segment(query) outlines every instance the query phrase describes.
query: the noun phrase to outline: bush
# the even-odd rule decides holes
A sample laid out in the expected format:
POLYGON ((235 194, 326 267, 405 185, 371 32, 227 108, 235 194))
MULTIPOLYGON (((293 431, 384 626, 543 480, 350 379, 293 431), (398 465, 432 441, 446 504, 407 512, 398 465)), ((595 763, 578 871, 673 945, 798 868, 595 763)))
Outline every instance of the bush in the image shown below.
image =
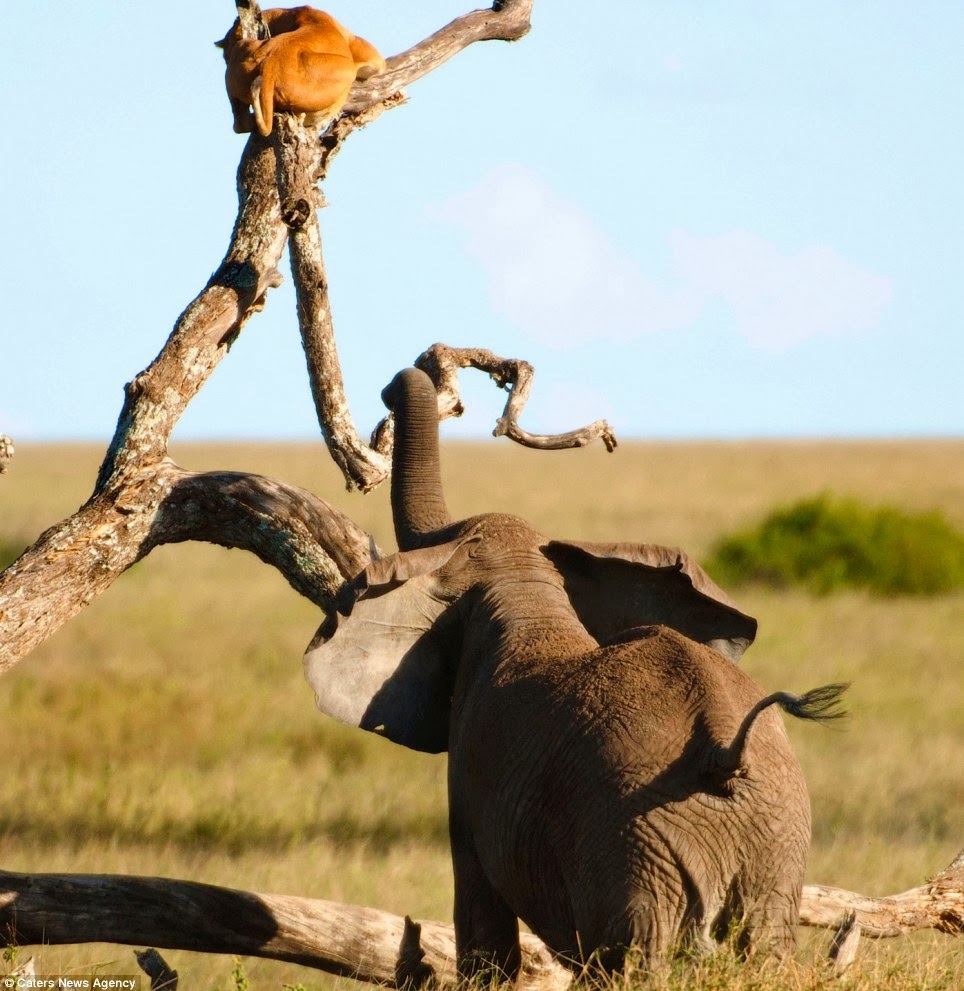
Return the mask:
POLYGON ((825 494, 774 511, 760 525, 717 542, 705 567, 722 585, 758 582, 780 587, 798 583, 821 595, 846 587, 865 588, 878 595, 932 595, 964 586, 964 536, 939 511, 911 514, 889 506, 871 507, 854 500, 835 499, 825 494))
POLYGON ((22 554, 27 545, 21 541, 0 537, 0 571, 4 570, 22 554))

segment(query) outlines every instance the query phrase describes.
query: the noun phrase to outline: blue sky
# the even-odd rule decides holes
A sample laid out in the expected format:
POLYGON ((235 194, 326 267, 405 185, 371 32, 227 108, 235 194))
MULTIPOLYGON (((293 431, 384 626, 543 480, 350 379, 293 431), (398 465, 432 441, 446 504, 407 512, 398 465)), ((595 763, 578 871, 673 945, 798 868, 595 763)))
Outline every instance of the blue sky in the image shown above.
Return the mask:
MULTIPOLYGON (((536 0, 531 34, 518 44, 478 44, 408 90, 409 103, 352 138, 333 166, 321 219, 336 328, 352 409, 363 436, 382 415, 378 392, 393 373, 435 340, 526 358, 538 370, 526 428, 555 432, 606 416, 621 437, 904 436, 964 434, 964 59, 964 5, 957 0, 760 2, 745 0, 609 0, 591 7, 604 22, 586 23, 584 2, 536 0)), ((0 429, 17 440, 110 439, 121 404, 123 384, 149 363, 224 253, 236 206, 233 174, 245 140, 232 132, 220 54, 212 45, 233 20, 227 0, 170 0, 161 19, 151 4, 41 1, 4 11, 10 43, 0 73, 6 98, 6 152, 0 159, 6 234, 0 245, 4 305, 0 323, 0 429)), ((297 438, 317 436, 289 277, 252 321, 183 419, 175 436, 297 438)), ((333 0, 327 9, 390 56, 470 8, 452 0, 333 0)), ((469 414, 446 434, 485 436, 501 409, 503 397, 478 375, 463 375, 469 414)))

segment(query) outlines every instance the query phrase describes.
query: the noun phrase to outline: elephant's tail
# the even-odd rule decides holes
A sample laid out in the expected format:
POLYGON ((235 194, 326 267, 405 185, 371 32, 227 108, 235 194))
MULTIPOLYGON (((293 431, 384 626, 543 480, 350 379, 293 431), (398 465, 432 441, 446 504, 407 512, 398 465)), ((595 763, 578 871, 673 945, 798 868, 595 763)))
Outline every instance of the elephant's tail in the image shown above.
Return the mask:
POLYGON ((840 702, 850 683, 834 683, 815 688, 801 695, 796 695, 786 692, 777 692, 763 698, 749 710, 731 743, 720 747, 714 762, 713 771, 718 774, 722 783, 733 777, 742 777, 745 746, 754 722, 761 712, 775 704, 792 716, 797 718, 823 722, 833 721, 842 718, 847 714, 840 702))

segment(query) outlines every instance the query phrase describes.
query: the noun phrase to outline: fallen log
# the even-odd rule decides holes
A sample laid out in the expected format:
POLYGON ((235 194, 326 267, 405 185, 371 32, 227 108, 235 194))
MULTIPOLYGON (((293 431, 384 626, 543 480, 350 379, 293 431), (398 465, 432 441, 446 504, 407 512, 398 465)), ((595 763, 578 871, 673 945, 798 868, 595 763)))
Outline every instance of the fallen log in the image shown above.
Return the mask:
MULTIPOLYGON (((0 935, 10 945, 59 944, 102 942, 261 957, 290 962, 362 981, 400 986, 432 976, 438 985, 455 984, 455 946, 452 926, 435 922, 413 923, 410 919, 372 908, 301 897, 261 894, 165 878, 108 875, 22 874, 0 871, 0 935)), ((524 942, 525 972, 544 987, 564 987, 572 976, 554 960, 538 938, 527 936, 524 942)))
POLYGON ((923 885, 892 896, 870 897, 846 890, 820 885, 809 885, 804 888, 800 917, 800 924, 835 929, 829 955, 838 976, 844 973, 855 959, 862 935, 877 938, 895 937, 918 930, 931 929, 950 935, 964 935, 964 849, 950 865, 923 885))
POLYGON ((809 885, 804 888, 800 919, 802 925, 836 929, 849 914, 854 914, 862 934, 876 938, 893 937, 919 930, 932 929, 951 935, 964 935, 964 849, 950 865, 923 885, 892 896, 870 897, 846 890, 820 885, 809 885))
MULTIPOLYGON (((455 983, 455 946, 452 925, 435 922, 418 922, 372 908, 294 896, 259 894, 192 882, 152 877, 57 874, 24 874, 0 871, 0 933, 7 944, 20 945, 104 942, 270 958, 294 963, 359 980, 401 987, 432 980, 438 987, 455 983)), ((867 936, 886 937, 928 928, 952 935, 964 935, 964 850, 951 865, 924 885, 890 897, 873 898, 819 884, 804 887, 800 924, 839 930, 851 918, 867 936)), ((571 983, 573 973, 558 963, 536 937, 524 934, 522 987, 560 991, 571 983)))

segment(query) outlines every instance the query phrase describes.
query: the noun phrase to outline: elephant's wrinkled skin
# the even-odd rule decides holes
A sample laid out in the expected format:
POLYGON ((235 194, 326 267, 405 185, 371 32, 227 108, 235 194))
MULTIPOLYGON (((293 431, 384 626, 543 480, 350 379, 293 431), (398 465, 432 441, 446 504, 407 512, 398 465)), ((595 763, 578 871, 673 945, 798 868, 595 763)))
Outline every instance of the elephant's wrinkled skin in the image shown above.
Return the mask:
POLYGON ((460 972, 467 975, 489 965, 511 976, 519 965, 518 917, 559 954, 578 963, 595 954, 604 967, 618 964, 627 945, 636 944, 650 961, 683 938, 709 943, 742 916, 747 941, 784 953, 792 947, 810 831, 809 803, 802 775, 772 701, 811 719, 829 716, 838 687, 803 697, 761 698, 761 691, 726 655, 735 660, 755 634, 755 622, 738 611, 686 555, 666 548, 567 544, 548 541, 517 517, 497 513, 451 523, 440 486, 436 395, 427 375, 409 368, 384 393, 397 418, 392 500, 400 553, 374 562, 356 581, 345 614, 329 618, 306 654, 306 671, 322 711, 416 749, 449 752, 450 831, 455 877, 455 923, 460 972))

